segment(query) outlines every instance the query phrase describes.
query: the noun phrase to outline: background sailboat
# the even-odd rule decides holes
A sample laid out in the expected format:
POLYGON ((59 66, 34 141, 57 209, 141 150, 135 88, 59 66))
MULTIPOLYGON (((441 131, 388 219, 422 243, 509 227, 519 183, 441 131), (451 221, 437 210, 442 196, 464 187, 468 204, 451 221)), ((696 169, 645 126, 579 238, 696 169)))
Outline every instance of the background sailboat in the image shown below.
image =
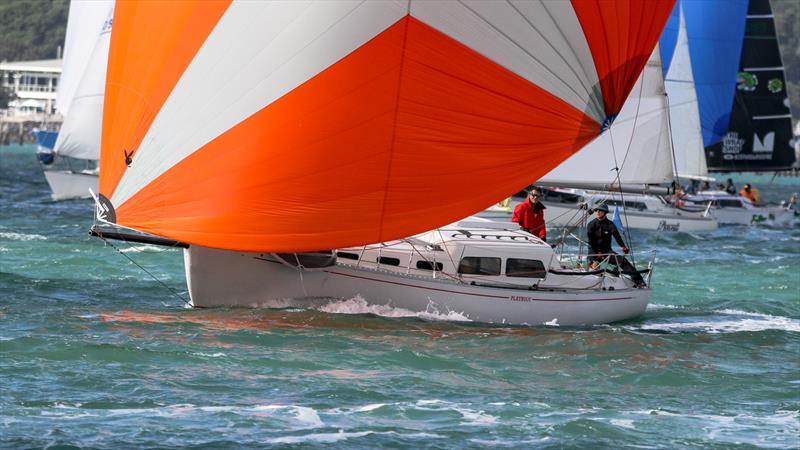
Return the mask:
POLYGON ((746 26, 735 92, 735 100, 724 139, 708 148, 707 153, 710 170, 717 172, 742 171, 771 171, 791 169, 795 160, 795 154, 790 142, 793 138, 791 109, 788 96, 782 59, 769 0, 750 0, 748 4, 746 26))
POLYGON ((113 15, 113 1, 73 1, 70 6, 62 80, 57 97, 57 107, 64 119, 53 149, 57 162, 52 166, 45 166, 44 174, 56 200, 89 197, 89 189, 97 191, 98 181, 97 164, 100 154, 101 127, 108 53, 113 15))
POLYGON ((676 176, 683 179, 709 180, 699 114, 698 102, 684 14, 681 1, 678 1, 661 37, 659 43, 662 58, 665 90, 669 109, 669 127, 671 135, 676 176))

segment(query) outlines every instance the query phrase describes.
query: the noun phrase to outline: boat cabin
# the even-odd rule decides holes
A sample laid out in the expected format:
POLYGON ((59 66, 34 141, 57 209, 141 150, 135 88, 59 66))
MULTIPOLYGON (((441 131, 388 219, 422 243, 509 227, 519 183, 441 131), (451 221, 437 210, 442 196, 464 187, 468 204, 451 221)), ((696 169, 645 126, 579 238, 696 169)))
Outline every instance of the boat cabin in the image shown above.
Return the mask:
POLYGON ((362 247, 341 249, 336 252, 338 264, 402 273, 406 275, 426 277, 449 277, 465 281, 488 281, 530 285, 546 279, 550 269, 560 269, 560 263, 549 245, 528 233, 509 228, 516 225, 486 221, 462 221, 447 227, 417 235, 408 239, 392 241, 362 247))

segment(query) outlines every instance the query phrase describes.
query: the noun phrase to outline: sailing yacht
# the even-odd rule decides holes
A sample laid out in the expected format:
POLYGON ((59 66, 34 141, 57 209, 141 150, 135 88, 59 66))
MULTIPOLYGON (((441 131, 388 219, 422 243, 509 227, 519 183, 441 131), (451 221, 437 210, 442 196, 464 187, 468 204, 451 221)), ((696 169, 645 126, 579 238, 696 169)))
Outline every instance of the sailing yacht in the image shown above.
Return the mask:
MULTIPOLYGON (((750 0, 746 6, 746 21, 741 50, 737 50, 739 75, 735 78, 735 93, 732 110, 722 123, 727 124, 727 133, 717 142, 705 148, 711 172, 745 172, 790 170, 795 162, 795 155, 791 144, 792 134, 791 111, 785 84, 785 75, 771 8, 769 0, 750 0)), ((722 224, 737 224, 742 225, 765 224, 783 226, 791 223, 795 212, 789 205, 755 205, 747 199, 717 191, 705 191, 686 198, 687 203, 699 205, 710 204, 710 213, 722 224)))
POLYGON ((603 266, 596 270, 560 262, 548 245, 519 230, 460 220, 540 177, 599 135, 614 120, 651 54, 672 6, 669 1, 646 5, 638 1, 489 3, 410 1, 404 2, 121 2, 116 5, 104 114, 97 219, 116 231, 93 230, 104 238, 135 239, 183 247, 191 301, 194 306, 301 306, 324 299, 361 296, 369 303, 394 305, 418 311, 429 308, 457 311, 472 320, 521 324, 590 324, 627 319, 642 313, 650 297, 650 288, 635 289, 628 275, 603 266))
POLYGON ((65 117, 51 152, 39 152, 38 156, 54 200, 90 197, 90 190, 98 191, 98 165, 106 69, 113 13, 113 1, 102 0, 94 1, 78 1, 71 1, 65 44, 64 64, 56 102, 57 110, 65 117))

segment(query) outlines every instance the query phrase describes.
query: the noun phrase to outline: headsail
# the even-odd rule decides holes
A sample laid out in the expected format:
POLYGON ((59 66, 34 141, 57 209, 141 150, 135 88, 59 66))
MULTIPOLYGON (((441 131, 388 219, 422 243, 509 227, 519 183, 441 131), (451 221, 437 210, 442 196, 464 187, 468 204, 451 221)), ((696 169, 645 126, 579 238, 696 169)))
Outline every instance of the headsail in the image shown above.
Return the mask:
POLYGON ((176 240, 217 248, 262 251, 301 251, 340 247, 407 236, 472 214, 546 173, 599 134, 601 127, 618 113, 652 51, 674 2, 670 1, 608 0, 561 2, 442 2, 409 0, 392 2, 327 1, 323 2, 247 2, 243 1, 119 2, 116 7, 109 60, 101 162, 100 192, 114 205, 118 224, 176 240))
POLYGON ((792 117, 786 85, 784 70, 769 0, 750 0, 748 10, 745 35, 735 94, 735 99, 727 133, 721 142, 707 149, 708 163, 712 171, 768 171, 790 169, 795 161, 795 155, 790 143, 792 136, 792 117))
POLYGON ((707 147, 721 140, 726 132, 732 104, 744 32, 745 21, 747 13, 747 0, 709 0, 695 1, 681 0, 681 7, 684 18, 689 46, 689 51, 696 91, 704 146, 707 147))
POLYGON ((708 177, 708 173, 699 116, 697 96, 696 92, 684 15, 680 1, 675 6, 674 14, 668 22, 659 42, 664 68, 665 87, 668 97, 670 125, 676 169, 676 174, 681 177, 692 178, 708 177))
MULTIPOLYGON (((106 2, 107 10, 102 25, 94 34, 95 40, 91 43, 92 51, 84 68, 70 67, 75 70, 82 69, 82 76, 69 104, 69 112, 64 119, 55 144, 54 151, 60 155, 83 159, 96 160, 100 158, 100 151, 106 72, 113 15, 113 2, 106 2)), ((88 41, 80 44, 90 45, 88 41)))
POLYGON ((655 49, 611 128, 540 179, 539 184, 568 186, 599 187, 614 184, 657 184, 671 181, 674 174, 663 77, 660 56, 657 48, 655 49))

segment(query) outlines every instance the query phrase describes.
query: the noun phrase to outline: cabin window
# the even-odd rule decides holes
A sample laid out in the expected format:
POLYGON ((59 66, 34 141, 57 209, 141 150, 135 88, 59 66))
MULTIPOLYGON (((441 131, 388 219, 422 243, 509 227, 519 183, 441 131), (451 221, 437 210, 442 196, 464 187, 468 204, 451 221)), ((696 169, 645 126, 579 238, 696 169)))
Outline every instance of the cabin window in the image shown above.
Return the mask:
POLYGON ((347 252, 337 252, 337 257, 344 259, 354 260, 358 260, 359 258, 358 254, 347 252))
POLYGON ((742 204, 740 200, 736 199, 721 199, 719 200, 718 201, 718 206, 721 207, 727 207, 742 208, 742 204))
POLYGON ((642 202, 632 201, 624 201, 624 205, 622 200, 616 200, 610 199, 612 200, 606 200, 605 203, 608 206, 624 206, 625 208, 638 210, 643 211, 647 209, 646 204, 642 202))
POLYGON ((547 189, 542 190, 543 195, 542 199, 553 203, 576 204, 582 202, 583 198, 579 195, 566 192, 563 192, 547 189))
POLYGON ((534 278, 538 278, 540 279, 545 278, 547 272, 542 261, 538 260, 512 258, 508 258, 506 264, 506 276, 513 277, 534 278))
POLYGON ((481 257, 465 257, 461 259, 458 269, 458 274, 479 275, 500 275, 501 271, 501 258, 481 257))
POLYGON ((387 257, 383 257, 383 256, 378 258, 378 263, 387 265, 398 266, 400 265, 400 261, 399 258, 387 257))
POLYGON ((442 271, 444 265, 440 262, 434 262, 422 260, 416 261, 416 268, 423 270, 431 270, 442 271))

